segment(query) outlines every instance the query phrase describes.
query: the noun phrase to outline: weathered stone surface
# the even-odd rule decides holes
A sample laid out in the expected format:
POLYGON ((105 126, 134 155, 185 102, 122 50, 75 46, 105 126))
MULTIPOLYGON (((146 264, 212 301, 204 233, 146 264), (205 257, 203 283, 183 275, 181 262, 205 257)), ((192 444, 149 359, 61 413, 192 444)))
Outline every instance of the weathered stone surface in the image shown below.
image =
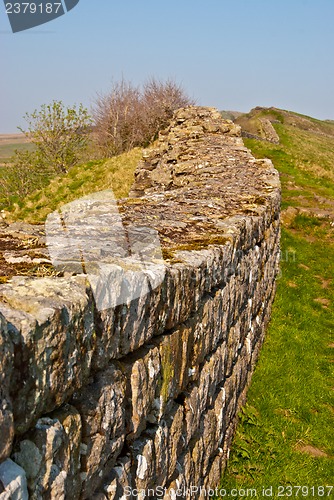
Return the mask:
POLYGON ((91 498, 92 494, 115 464, 117 458, 124 444, 125 436, 125 381, 121 372, 111 365, 104 371, 99 373, 93 382, 74 395, 71 402, 77 409, 81 416, 82 422, 81 453, 81 478, 83 482, 82 498, 91 498))
POLYGON ((11 390, 16 431, 22 433, 44 412, 50 411, 69 398, 71 394, 88 379, 94 343, 94 330, 92 304, 87 296, 85 283, 78 278, 64 279, 32 279, 16 276, 10 284, 0 285, 0 294, 2 301, 0 309, 5 317, 9 336, 14 346, 14 363, 11 381, 11 390))
POLYGON ((169 430, 168 443, 168 455, 167 478, 171 478, 177 469, 178 465, 178 458, 181 454, 182 450, 184 447, 184 409, 183 405, 174 403, 170 408, 169 414, 166 418, 167 425, 169 430))
POLYGON ((128 455, 117 461, 116 465, 112 471, 108 480, 104 487, 104 491, 105 497, 109 500, 116 500, 128 497, 130 497, 130 493, 132 489, 132 486, 131 459, 128 455))
POLYGON ((7 326, 4 318, 0 312, 0 463, 9 457, 14 436, 14 425, 11 400, 9 396, 12 371, 13 357, 13 347, 8 335, 7 326))
POLYGON ((110 359, 119 359, 131 352, 135 351, 151 339, 156 332, 163 333, 166 322, 166 311, 167 305, 164 298, 167 287, 166 277, 161 284, 149 294, 138 298, 125 305, 121 305, 115 308, 106 309, 98 313, 96 321, 97 327, 97 347, 94 353, 93 360, 93 365, 95 369, 103 369, 108 363, 110 359))
POLYGON ((0 464, 0 500, 28 500, 28 494, 26 478, 25 471, 11 460, 12 459, 8 459, 0 464))
POLYGON ((153 488, 157 485, 156 466, 156 458, 154 445, 154 441, 149 437, 145 436, 133 443, 131 451, 132 451, 133 477, 133 482, 137 490, 146 490, 149 488, 153 488))
POLYGON ((127 436, 128 440, 134 440, 140 435, 147 426, 148 422, 153 423, 157 420, 155 414, 157 405, 156 400, 161 382, 161 359, 157 348, 152 348, 147 351, 140 350, 136 355, 125 358, 124 362, 119 362, 128 382, 128 386, 126 392, 127 397, 124 403, 127 409, 128 421, 127 436))
POLYGON ((36 500, 41 500, 45 498, 51 498, 64 499, 69 497, 74 499, 79 498, 81 487, 80 470, 81 419, 78 412, 69 405, 65 405, 62 409, 55 412, 49 417, 45 417, 38 420, 33 431, 29 432, 22 441, 20 441, 13 455, 14 460, 26 471, 30 498, 36 500))
POLYGON ((270 120, 266 118, 263 118, 259 119, 259 125, 260 129, 259 132, 260 136, 266 138, 264 139, 275 144, 279 144, 280 140, 279 141, 279 137, 270 120))

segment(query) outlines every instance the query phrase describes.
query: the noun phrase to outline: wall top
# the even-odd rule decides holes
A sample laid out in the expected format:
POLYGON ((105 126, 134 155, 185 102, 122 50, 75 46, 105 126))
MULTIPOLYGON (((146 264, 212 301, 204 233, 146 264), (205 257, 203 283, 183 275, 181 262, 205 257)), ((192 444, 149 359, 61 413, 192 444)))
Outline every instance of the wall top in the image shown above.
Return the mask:
MULTIPOLYGON (((165 272, 165 266, 162 257, 170 263, 180 262, 180 252, 207 248, 210 244, 219 245, 233 242, 245 224, 251 225, 254 218, 265 218, 267 228, 271 220, 278 218, 280 202, 280 188, 279 175, 269 159, 257 160, 243 144, 240 134, 240 127, 229 120, 224 120, 215 108, 191 106, 177 110, 168 129, 162 132, 152 148, 145 150, 136 172, 131 197, 117 201, 105 191, 83 198, 67 205, 49 216, 46 225, 49 255, 46 248, 41 249, 58 269, 79 275, 83 273, 95 277, 89 280, 93 288, 105 290, 101 281, 104 271, 115 279, 121 273, 137 276, 136 270, 143 271, 142 260, 144 254, 153 265, 145 268, 149 276, 153 273, 160 284, 165 272), (111 274, 110 265, 114 266, 111 274)), ((101 303, 101 308, 127 302, 130 296, 123 297, 125 288, 119 283, 121 293, 115 292, 118 298, 108 297, 108 303, 101 303)), ((40 226, 23 229, 33 234, 33 239, 42 240, 40 226)), ((9 283, 0 288, 0 297, 7 302, 4 295, 13 285, 9 283)), ((138 293, 131 297, 135 298, 143 293, 143 287, 137 284, 138 293)), ((187 258, 192 260, 198 258, 194 255, 187 258)), ((26 258, 14 256, 14 260, 26 258)))
POLYGON ((161 236, 163 247, 177 249, 180 245, 190 249, 204 247, 211 243, 220 243, 219 235, 226 230, 226 224, 231 217, 238 217, 262 215, 264 211, 275 212, 280 201, 280 186, 279 175, 269 159, 257 160, 243 144, 240 127, 229 120, 224 120, 216 108, 191 106, 177 111, 168 129, 160 133, 159 137, 154 146, 144 152, 135 174, 135 181, 129 199, 121 200, 120 209, 125 223, 148 225, 155 228, 161 236))

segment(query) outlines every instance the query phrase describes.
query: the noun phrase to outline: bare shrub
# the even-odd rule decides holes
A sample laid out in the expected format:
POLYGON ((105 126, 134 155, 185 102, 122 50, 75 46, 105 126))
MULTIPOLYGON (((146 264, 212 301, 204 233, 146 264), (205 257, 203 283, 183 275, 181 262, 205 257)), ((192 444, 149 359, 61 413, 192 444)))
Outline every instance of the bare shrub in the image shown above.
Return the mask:
POLYGON ((157 136, 160 130, 166 127, 171 119, 175 110, 195 103, 185 93, 184 89, 178 84, 172 80, 168 80, 165 82, 151 78, 144 86, 142 95, 144 115, 144 119, 146 128, 145 133, 145 140, 149 142, 153 141, 157 136))
POLYGON ((140 140, 138 123, 141 117, 140 109, 141 103, 140 93, 138 89, 131 84, 123 80, 120 82, 113 84, 111 91, 105 95, 99 95, 96 101, 93 115, 96 126, 96 132, 95 134, 98 146, 103 150, 106 156, 112 156, 133 148, 140 140))
POLYGON ((105 95, 99 95, 96 100, 93 115, 96 126, 95 132, 96 142, 106 156, 112 156, 131 149, 137 146, 146 146, 156 138, 160 130, 166 127, 176 109, 193 104, 192 100, 187 96, 183 88, 172 80, 160 81, 152 78, 144 84, 142 89, 133 85, 129 82, 123 81, 113 84, 111 91, 105 95))

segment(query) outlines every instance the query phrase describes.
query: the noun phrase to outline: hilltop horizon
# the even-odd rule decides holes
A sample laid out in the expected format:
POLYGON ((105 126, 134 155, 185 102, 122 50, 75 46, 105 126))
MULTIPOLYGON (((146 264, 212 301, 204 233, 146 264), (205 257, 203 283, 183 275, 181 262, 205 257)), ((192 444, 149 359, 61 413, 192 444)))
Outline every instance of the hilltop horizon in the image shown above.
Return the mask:
MULTIPOLYGON (((305 112, 297 111, 297 110, 281 108, 277 106, 267 106, 257 105, 253 107, 248 111, 233 109, 221 109, 214 105, 209 105, 204 104, 204 106, 217 108, 221 112, 223 117, 227 119, 235 119, 241 115, 247 115, 251 113, 256 110, 276 110, 295 114, 325 122, 334 122, 334 118, 329 117, 327 118, 319 118, 318 116, 310 115, 305 112)), ((0 140, 6 139, 11 140, 9 139, 18 140, 21 136, 23 139, 24 135, 22 132, 18 132, 19 129, 17 125, 16 131, 10 130, 0 131, 0 140)), ((197 102, 196 105, 200 105, 197 102)))

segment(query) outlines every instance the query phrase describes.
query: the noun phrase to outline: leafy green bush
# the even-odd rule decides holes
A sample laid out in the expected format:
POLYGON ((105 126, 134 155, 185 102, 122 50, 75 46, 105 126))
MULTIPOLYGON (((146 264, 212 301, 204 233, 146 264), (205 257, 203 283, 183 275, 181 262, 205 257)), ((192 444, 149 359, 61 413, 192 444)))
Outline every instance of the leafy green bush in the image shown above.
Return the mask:
POLYGON ((25 118, 28 124, 28 130, 20 129, 31 141, 35 145, 38 154, 37 159, 41 167, 53 168, 57 173, 65 173, 82 159, 82 151, 86 148, 88 140, 87 135, 91 125, 91 119, 87 110, 80 103, 79 107, 74 106, 65 108, 61 101, 54 101, 50 104, 46 105, 42 105, 40 110, 35 110, 32 114, 26 113, 25 118))

